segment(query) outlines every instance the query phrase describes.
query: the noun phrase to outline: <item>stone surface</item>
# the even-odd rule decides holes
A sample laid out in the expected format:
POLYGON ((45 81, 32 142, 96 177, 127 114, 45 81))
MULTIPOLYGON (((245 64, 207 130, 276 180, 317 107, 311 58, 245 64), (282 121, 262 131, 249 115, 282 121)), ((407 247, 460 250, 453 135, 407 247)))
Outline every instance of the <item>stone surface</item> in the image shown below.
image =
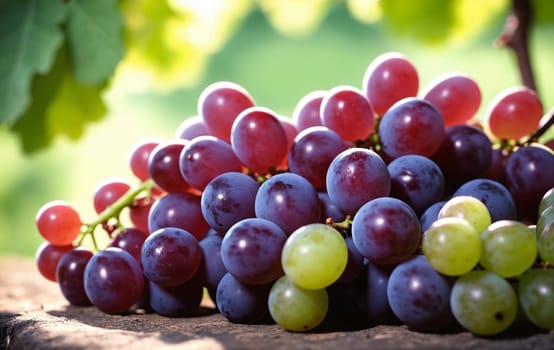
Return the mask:
POLYGON ((37 272, 33 261, 22 259, 5 259, 0 259, 0 349, 175 349, 361 349, 554 349, 554 332, 541 332, 534 330, 506 333, 501 336, 489 338, 476 337, 467 332, 456 330, 439 333, 419 333, 408 330, 405 326, 383 325, 351 330, 342 330, 335 327, 324 327, 310 333, 290 333, 273 324, 255 325, 240 325, 231 323, 214 311, 207 299, 204 303, 199 315, 188 318, 169 318, 151 314, 134 314, 118 316, 104 314, 93 307, 80 308, 68 305, 55 283, 44 280, 37 272))

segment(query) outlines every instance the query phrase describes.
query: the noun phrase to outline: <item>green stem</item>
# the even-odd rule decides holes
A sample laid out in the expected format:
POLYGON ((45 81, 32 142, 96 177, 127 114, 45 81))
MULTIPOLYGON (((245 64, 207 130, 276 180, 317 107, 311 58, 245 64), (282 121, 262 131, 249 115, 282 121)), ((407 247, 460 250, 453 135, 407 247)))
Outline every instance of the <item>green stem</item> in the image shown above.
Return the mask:
POLYGON ((109 206, 93 221, 84 225, 84 228, 81 233, 81 237, 79 238, 78 245, 81 245, 84 239, 87 235, 91 235, 92 242, 95 250, 99 250, 94 233, 96 228, 109 220, 115 218, 119 227, 121 227, 120 218, 120 214, 123 209, 131 205, 139 194, 145 192, 150 193, 154 183, 152 179, 148 179, 135 188, 130 190, 121 197, 115 202, 109 206))

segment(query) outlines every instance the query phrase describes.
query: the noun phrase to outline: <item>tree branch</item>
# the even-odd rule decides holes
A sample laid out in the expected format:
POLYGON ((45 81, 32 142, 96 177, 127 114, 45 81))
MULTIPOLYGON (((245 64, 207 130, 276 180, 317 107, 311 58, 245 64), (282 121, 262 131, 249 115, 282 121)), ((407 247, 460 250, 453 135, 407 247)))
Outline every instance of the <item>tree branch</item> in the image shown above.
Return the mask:
POLYGON ((535 91, 536 91, 536 86, 531 63, 529 49, 529 33, 533 20, 533 11, 530 0, 512 0, 512 6, 510 14, 508 16, 503 30, 495 43, 500 46, 510 47, 516 56, 522 82, 526 86, 535 91))

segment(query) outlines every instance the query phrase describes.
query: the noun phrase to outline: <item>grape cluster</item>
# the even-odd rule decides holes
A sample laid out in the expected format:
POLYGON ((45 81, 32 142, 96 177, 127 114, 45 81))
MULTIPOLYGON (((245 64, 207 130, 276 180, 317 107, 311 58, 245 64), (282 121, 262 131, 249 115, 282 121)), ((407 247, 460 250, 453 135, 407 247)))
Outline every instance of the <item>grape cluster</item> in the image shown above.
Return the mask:
POLYGON ((300 100, 290 119, 256 104, 245 88, 230 82, 214 82, 203 91, 198 100, 198 115, 184 120, 171 140, 144 140, 131 150, 129 166, 141 183, 136 186, 118 178, 108 179, 95 190, 93 203, 98 216, 93 222, 83 223, 77 211, 64 201, 53 201, 40 208, 35 221, 44 240, 35 257, 42 276, 58 283, 65 298, 75 306, 93 305, 106 313, 121 314, 140 309, 171 317, 194 316, 206 292, 222 315, 234 323, 274 322, 289 331, 307 331, 327 321, 374 323, 397 320, 418 331, 434 331, 457 324, 478 335, 496 335, 522 320, 537 327, 554 330, 554 152, 537 141, 550 123, 535 92, 521 86, 502 91, 489 105, 483 123, 474 117, 482 102, 477 82, 463 73, 450 73, 439 77, 420 91, 417 70, 404 55, 389 52, 372 61, 364 74, 362 87, 344 86, 309 93, 300 100), (108 246, 98 244, 98 234, 107 234, 108 246))

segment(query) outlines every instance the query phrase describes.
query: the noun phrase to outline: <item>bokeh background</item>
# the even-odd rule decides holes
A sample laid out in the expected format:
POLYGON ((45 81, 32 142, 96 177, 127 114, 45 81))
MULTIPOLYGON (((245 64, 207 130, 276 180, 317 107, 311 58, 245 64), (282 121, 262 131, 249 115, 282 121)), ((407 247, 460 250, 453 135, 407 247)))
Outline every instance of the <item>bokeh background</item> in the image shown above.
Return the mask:
MULTIPOLYGON (((364 0, 341 1, 315 0, 256 1, 240 0, 139 1, 120 1, 126 25, 152 24, 162 33, 148 44, 149 60, 140 60, 140 54, 128 48, 103 96, 108 112, 102 120, 88 124, 78 140, 59 136, 46 148, 30 153, 24 151, 20 140, 6 125, 0 126, 0 256, 18 255, 32 257, 41 241, 34 224, 35 214, 42 204, 53 199, 65 199, 79 210, 84 221, 93 220, 92 193, 97 185, 106 178, 116 176, 135 182, 128 167, 128 155, 134 144, 145 138, 171 138, 181 121, 197 114, 197 100, 202 90, 212 82, 223 80, 236 82, 248 90, 258 105, 263 105, 285 116, 290 116, 296 104, 308 92, 345 84, 361 88, 363 73, 376 56, 389 51, 398 51, 408 57, 418 70, 421 88, 440 74, 453 71, 466 72, 481 86, 483 101, 477 117, 483 118, 488 102, 502 90, 520 83, 519 72, 512 51, 493 45, 504 25, 510 6, 507 0, 422 1, 364 0), (168 46, 173 49, 169 60, 161 51, 168 46)), ((546 110, 554 107, 554 21, 544 21, 534 26, 531 33, 531 55, 539 92, 546 110)), ((134 40, 141 42, 140 30, 134 40)))

